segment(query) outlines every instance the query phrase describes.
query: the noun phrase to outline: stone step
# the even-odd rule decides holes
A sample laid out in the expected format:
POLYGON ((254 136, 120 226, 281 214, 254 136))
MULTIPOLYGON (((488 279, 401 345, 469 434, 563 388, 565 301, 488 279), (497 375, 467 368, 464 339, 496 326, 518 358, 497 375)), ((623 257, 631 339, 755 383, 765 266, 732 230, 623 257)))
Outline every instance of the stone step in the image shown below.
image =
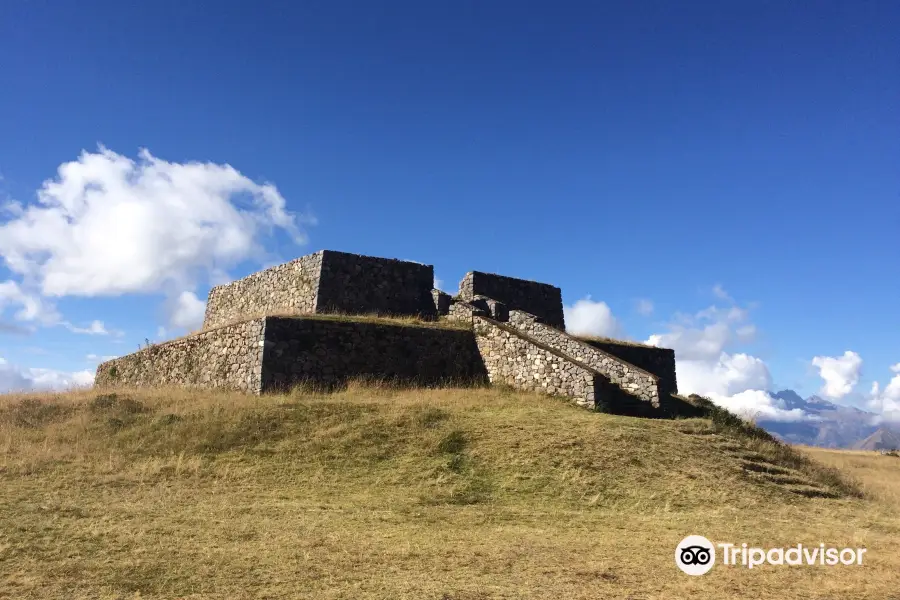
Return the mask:
POLYGON ((748 471, 747 475, 756 480, 782 486, 793 486, 820 487, 818 484, 799 474, 773 474, 748 471))
POLYGON ((735 458, 749 462, 758 463, 768 463, 768 458, 761 454, 752 451, 744 450, 733 451, 727 450, 725 452, 729 455, 735 458))
POLYGON ((799 485, 791 485, 787 486, 784 486, 784 489, 792 493, 810 498, 839 498, 840 494, 834 492, 817 486, 799 485))
POLYGON ((765 462, 741 461, 740 465, 743 470, 774 475, 790 475, 797 474, 797 472, 789 469, 765 462))

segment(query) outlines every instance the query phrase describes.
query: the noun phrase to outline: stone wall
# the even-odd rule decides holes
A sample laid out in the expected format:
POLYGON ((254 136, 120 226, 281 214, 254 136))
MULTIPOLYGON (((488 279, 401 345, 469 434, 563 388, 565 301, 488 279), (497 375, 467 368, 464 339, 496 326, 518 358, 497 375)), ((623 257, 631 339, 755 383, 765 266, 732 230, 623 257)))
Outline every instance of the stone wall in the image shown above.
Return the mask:
POLYGON ((266 319, 263 365, 263 390, 278 389, 309 380, 327 386, 341 383, 356 376, 388 379, 428 386, 447 384, 462 384, 487 383, 487 375, 471 330, 374 322, 307 318, 273 318, 266 319))
POLYGON ((448 294, 438 289, 432 289, 431 293, 437 315, 440 316, 445 316, 449 314, 452 303, 452 297, 448 294))
POLYGON ((474 320, 475 338, 491 383, 502 383, 521 390, 541 392, 553 395, 571 397, 578 405, 593 408, 603 379, 601 375, 587 366, 571 359, 547 346, 537 343, 513 328, 484 317, 476 316, 474 320))
POLYGON ((632 344, 610 340, 603 340, 584 338, 584 342, 654 375, 658 377, 661 397, 677 393, 677 384, 675 354, 672 349, 632 344))
POLYGON ((540 322, 532 315, 522 311, 510 311, 509 325, 527 334, 534 339, 581 362, 602 374, 625 392, 649 404, 654 408, 660 407, 660 394, 657 377, 618 358, 554 328, 540 322))
POLYGON ((431 318, 437 315, 432 294, 434 279, 433 266, 407 261, 366 256, 334 251, 324 250, 315 311, 323 313, 401 315, 416 315, 431 318))
POLYGON ((459 298, 470 303, 478 296, 485 296, 505 304, 507 309, 525 311, 537 316, 548 325, 565 330, 561 289, 548 284, 475 271, 466 274, 459 286, 459 298))
POLYGON ((155 346, 98 365, 95 385, 99 388, 126 386, 192 385, 210 388, 221 387, 256 393, 271 391, 302 382, 310 382, 330 386, 358 377, 389 379, 421 385, 479 384, 487 382, 487 375, 471 330, 310 316, 306 317, 265 317, 221 327, 155 346))
POLYGON ((228 284, 213 287, 209 294, 204 321, 204 329, 210 329, 226 323, 254 316, 282 312, 298 312, 311 313, 316 311, 317 294, 324 250, 259 272, 228 284))
POLYGON ((261 372, 265 319, 255 319, 214 329, 184 338, 146 348, 135 353, 105 362, 98 366, 95 379, 95 387, 102 388, 125 386, 193 385, 211 388, 220 387, 255 393, 259 393, 261 382, 261 372))
POLYGON ((460 300, 453 300, 449 307, 447 317, 452 320, 463 321, 461 322, 472 323, 473 317, 477 315, 487 316, 489 314, 487 305, 477 306, 468 302, 460 300))
POLYGON ((229 284, 213 287, 209 294, 204 323, 204 330, 247 318, 271 314, 324 313, 399 315, 414 315, 430 318, 437 316, 431 292, 434 279, 432 266, 406 261, 365 256, 328 250, 324 250, 253 274, 229 284))

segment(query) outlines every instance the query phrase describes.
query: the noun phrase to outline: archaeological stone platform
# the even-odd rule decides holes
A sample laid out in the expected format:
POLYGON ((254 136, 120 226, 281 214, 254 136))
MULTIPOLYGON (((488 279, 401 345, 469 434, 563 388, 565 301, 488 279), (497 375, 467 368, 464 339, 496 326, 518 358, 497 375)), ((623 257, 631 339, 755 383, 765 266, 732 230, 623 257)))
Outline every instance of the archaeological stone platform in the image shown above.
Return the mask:
POLYGON ((503 384, 514 388, 565 397, 582 406, 609 412, 642 416, 673 416, 677 389, 674 351, 616 340, 581 338, 566 333, 561 289, 548 284, 479 271, 467 272, 454 295, 434 288, 434 267, 420 263, 323 250, 211 289, 202 331, 154 346, 98 365, 96 387, 179 385, 234 389, 256 394, 287 390, 301 383, 335 387, 359 376, 427 386, 503 384))

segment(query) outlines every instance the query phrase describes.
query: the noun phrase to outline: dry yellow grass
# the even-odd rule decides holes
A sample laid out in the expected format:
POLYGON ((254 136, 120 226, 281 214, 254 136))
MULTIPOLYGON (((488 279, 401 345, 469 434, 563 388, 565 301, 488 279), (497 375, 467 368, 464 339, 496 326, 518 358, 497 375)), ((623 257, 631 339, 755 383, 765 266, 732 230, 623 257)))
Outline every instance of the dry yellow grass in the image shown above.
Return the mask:
POLYGON ((217 330, 240 323, 264 317, 291 317, 308 319, 373 323, 400 326, 421 327, 464 330, 471 329, 471 323, 442 316, 435 320, 429 320, 414 316, 403 315, 398 316, 375 314, 359 314, 355 315, 339 313, 310 313, 297 310, 282 310, 278 311, 264 311, 244 314, 239 317, 216 325, 212 327, 204 327, 181 336, 152 344, 147 339, 147 346, 160 346, 186 339, 199 334, 217 330))
POLYGON ((429 320, 417 316, 405 315, 390 315, 374 313, 368 314, 320 313, 311 313, 298 310, 280 310, 278 311, 264 311, 247 313, 235 319, 220 324, 208 329, 204 328, 193 332, 189 335, 221 328, 241 322, 264 317, 293 317, 309 319, 344 321, 354 321, 407 326, 430 327, 461 329, 471 329, 471 325, 463 321, 441 317, 435 320, 429 320))
POLYGON ((402 390, 355 386, 333 394, 307 392, 259 397, 192 390, 134 390, 105 396, 89 390, 55 395, 8 396, 0 399, 0 598, 383 598, 452 600, 496 598, 897 598, 900 557, 896 551, 900 458, 808 451, 849 473, 868 494, 858 498, 827 469, 761 441, 735 437, 706 420, 653 421, 591 413, 558 400, 501 389, 402 390), (869 548, 862 567, 768 567, 751 570, 717 565, 708 575, 692 578, 675 569, 674 546, 687 534, 766 546, 825 543, 869 548), (740 468, 741 457, 788 465, 809 482, 836 491, 838 498, 810 498, 790 492, 790 485, 754 478, 740 468))

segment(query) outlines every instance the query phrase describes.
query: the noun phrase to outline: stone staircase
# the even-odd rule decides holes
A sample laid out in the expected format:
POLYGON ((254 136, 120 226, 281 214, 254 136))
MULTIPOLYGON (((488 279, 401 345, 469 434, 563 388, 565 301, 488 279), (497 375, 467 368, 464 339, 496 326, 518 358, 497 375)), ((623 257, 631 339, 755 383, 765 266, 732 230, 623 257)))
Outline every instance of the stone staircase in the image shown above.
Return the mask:
POLYGON ((739 438, 718 433, 714 429, 689 423, 680 428, 681 432, 688 435, 702 437, 704 443, 715 449, 722 455, 730 458, 737 472, 743 477, 756 484, 791 494, 812 498, 836 498, 842 495, 839 490, 830 489, 827 485, 814 480, 804 473, 794 468, 776 464, 769 458, 750 448, 739 438))
POLYGON ((442 303, 448 317, 472 322, 478 346, 491 381, 527 391, 536 391, 568 397, 581 406, 613 413, 650 417, 669 416, 668 386, 662 385, 659 377, 597 348, 545 323, 539 317, 521 310, 509 310, 504 303, 488 297, 476 295, 469 301, 449 297, 439 298, 436 294, 435 303, 442 303))

